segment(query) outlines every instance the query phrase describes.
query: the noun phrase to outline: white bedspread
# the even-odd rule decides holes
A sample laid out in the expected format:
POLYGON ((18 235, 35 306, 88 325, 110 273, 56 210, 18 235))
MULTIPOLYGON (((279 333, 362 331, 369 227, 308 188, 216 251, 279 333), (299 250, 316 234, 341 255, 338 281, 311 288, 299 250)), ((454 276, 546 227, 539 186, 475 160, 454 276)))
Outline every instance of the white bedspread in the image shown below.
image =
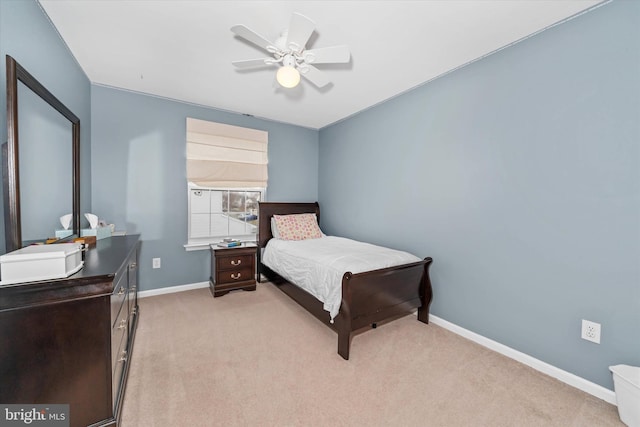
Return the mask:
POLYGON ((324 309, 330 313, 331 322, 338 313, 341 302, 341 282, 345 272, 357 273, 420 261, 421 259, 409 253, 344 238, 331 236, 326 236, 321 238, 296 241, 287 241, 273 238, 267 243, 261 261, 268 267, 289 281, 310 293, 324 304, 324 309))

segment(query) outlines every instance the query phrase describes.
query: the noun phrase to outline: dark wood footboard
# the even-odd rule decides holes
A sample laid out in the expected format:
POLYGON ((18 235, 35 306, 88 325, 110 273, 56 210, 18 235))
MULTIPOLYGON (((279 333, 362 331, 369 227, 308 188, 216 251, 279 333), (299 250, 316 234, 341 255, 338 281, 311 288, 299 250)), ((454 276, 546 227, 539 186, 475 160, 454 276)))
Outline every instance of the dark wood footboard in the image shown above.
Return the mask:
POLYGON ((319 217, 319 205, 315 203, 284 203, 263 202, 259 203, 258 269, 258 280, 262 275, 313 315, 338 333, 338 352, 345 360, 349 360, 350 344, 354 332, 359 329, 409 313, 416 309, 419 322, 428 323, 429 309, 432 299, 432 289, 429 274, 429 268, 433 260, 429 257, 417 262, 393 267, 354 274, 348 272, 344 274, 342 281, 342 298, 340 311, 331 324, 329 312, 324 310, 323 303, 307 292, 286 280, 261 262, 261 251, 272 236, 270 222, 272 214, 315 213, 319 217))
POLYGON ((337 317, 341 318, 337 328, 339 337, 338 352, 342 357, 348 360, 351 336, 353 332, 369 325, 374 325, 379 322, 406 314, 418 308, 418 320, 428 324, 429 307, 432 299, 432 290, 428 270, 432 262, 432 258, 426 258, 420 262, 366 272, 357 274, 345 273, 342 280, 342 299, 340 311, 337 317))

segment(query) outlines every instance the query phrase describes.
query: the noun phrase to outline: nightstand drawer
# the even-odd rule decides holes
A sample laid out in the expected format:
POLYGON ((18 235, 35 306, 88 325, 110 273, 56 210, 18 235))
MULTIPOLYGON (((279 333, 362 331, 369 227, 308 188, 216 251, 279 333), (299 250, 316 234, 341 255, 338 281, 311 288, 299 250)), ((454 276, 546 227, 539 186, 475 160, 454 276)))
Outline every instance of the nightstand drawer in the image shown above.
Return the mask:
POLYGON ((240 255, 238 256, 222 256, 216 258, 217 266, 218 270, 240 269, 253 266, 254 259, 254 255, 240 255))
POLYGON ((255 280, 255 277, 253 265, 247 265, 245 268, 232 270, 221 270, 217 271, 216 276, 216 284, 226 284, 240 282, 251 281, 255 280))

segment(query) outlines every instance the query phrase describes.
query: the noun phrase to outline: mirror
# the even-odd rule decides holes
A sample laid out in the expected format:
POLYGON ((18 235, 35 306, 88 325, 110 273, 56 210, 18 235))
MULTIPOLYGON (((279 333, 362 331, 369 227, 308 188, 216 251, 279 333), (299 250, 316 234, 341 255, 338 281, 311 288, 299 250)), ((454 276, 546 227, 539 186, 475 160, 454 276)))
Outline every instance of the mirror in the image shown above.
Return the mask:
POLYGON ((51 93, 8 54, 6 58, 7 74, 7 121, 8 139, 3 148, 3 180, 4 186, 6 251, 10 252, 25 246, 31 241, 43 240, 54 235, 55 230, 63 228, 58 220, 63 214, 72 213, 71 235, 63 239, 80 236, 80 211, 79 164, 80 120, 51 93), (23 116, 23 122, 19 122, 18 116, 23 116))

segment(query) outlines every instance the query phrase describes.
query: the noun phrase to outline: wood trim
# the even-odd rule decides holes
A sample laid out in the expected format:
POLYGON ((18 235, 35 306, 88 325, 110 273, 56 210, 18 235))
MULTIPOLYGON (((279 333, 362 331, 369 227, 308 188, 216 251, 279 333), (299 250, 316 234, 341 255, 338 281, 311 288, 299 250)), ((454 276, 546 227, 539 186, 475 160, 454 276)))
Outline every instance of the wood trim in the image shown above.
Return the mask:
POLYGON ((4 185, 5 215, 5 230, 6 250, 9 252, 19 248, 22 241, 21 234, 20 198, 19 189, 19 162, 17 146, 18 136, 18 102, 17 98, 18 94, 17 85, 18 79, 17 75, 18 69, 18 65, 13 58, 7 55, 6 60, 6 69, 7 117, 7 125, 8 137, 6 146, 3 146, 3 156, 7 166, 3 169, 4 185))
POLYGON ((22 247, 21 216, 20 203, 19 153, 18 98, 18 87, 17 82, 19 81, 67 119, 72 124, 72 205, 73 217, 72 221, 73 235, 80 236, 80 119, 74 114, 44 86, 14 59, 10 55, 6 55, 7 121, 7 128, 8 136, 6 150, 3 146, 3 159, 6 163, 3 170, 5 211, 5 229, 6 251, 10 252, 22 247))

